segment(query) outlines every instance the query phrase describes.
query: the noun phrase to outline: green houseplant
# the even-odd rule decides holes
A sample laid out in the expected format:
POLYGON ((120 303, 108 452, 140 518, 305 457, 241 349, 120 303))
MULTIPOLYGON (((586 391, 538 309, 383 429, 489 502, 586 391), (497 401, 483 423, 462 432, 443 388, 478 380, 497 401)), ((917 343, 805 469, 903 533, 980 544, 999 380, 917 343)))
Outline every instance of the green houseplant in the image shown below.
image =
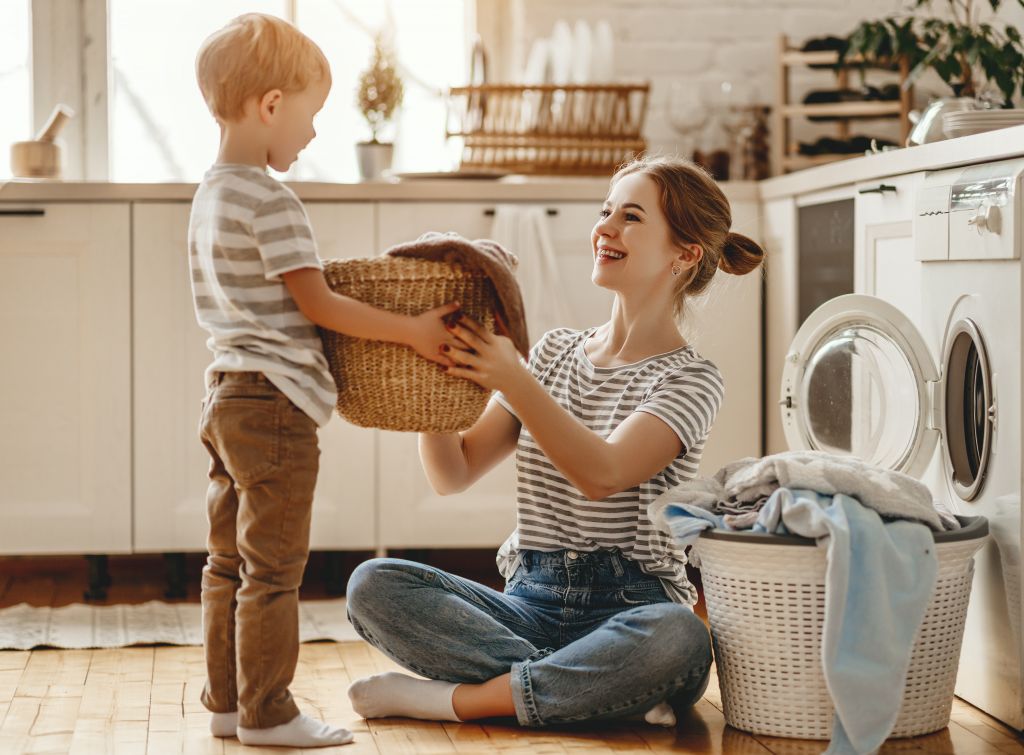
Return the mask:
MULTIPOLYGON (((852 58, 859 57, 864 65, 890 65, 899 58, 905 58, 911 68, 905 85, 911 84, 927 70, 933 69, 956 97, 975 97, 984 93, 987 84, 994 85, 1002 95, 1002 106, 1011 108, 1014 96, 1024 93, 1024 46, 1020 32, 1013 26, 980 20, 981 6, 986 5, 996 13, 1004 0, 913 0, 908 9, 882 19, 861 22, 846 38, 847 48, 840 52, 839 65, 845 64, 852 58), (943 7, 945 12, 926 15, 919 12, 923 9, 933 10, 933 4, 943 7)), ((1024 0, 1016 0, 1023 8, 1024 0)))
POLYGON ((357 143, 356 147, 360 173, 362 179, 376 179, 390 167, 394 145, 377 140, 380 130, 393 116, 403 99, 404 89, 402 81, 397 71, 394 55, 381 36, 377 36, 374 43, 373 57, 367 69, 361 74, 356 94, 356 103, 367 122, 371 133, 370 141, 357 143))

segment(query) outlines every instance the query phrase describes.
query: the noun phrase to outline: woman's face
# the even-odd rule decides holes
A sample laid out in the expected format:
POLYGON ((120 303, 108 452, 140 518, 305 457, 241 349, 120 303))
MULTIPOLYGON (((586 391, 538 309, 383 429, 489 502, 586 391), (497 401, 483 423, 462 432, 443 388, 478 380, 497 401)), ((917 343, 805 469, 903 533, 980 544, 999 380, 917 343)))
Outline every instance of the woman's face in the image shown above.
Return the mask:
POLYGON ((673 263, 683 269, 689 266, 680 256, 687 253, 674 242, 668 222, 662 210, 659 188, 650 177, 642 173, 632 173, 621 178, 612 187, 592 232, 592 251, 594 258, 592 280, 596 285, 619 292, 649 293, 663 286, 671 290, 673 277, 671 272, 673 263))

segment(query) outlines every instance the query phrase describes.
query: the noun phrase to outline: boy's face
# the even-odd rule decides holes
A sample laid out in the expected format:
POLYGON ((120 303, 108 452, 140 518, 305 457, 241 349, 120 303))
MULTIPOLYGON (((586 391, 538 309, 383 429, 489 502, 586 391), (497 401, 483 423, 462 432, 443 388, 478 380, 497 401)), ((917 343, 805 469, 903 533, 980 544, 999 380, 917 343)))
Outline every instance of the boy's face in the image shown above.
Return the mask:
POLYGON ((282 93, 273 107, 269 123, 271 134, 268 146, 267 161, 269 166, 280 172, 286 171, 297 158, 298 154, 312 140, 316 133, 313 124, 314 116, 322 109, 330 88, 330 79, 324 78, 311 84, 304 90, 297 92, 282 93))

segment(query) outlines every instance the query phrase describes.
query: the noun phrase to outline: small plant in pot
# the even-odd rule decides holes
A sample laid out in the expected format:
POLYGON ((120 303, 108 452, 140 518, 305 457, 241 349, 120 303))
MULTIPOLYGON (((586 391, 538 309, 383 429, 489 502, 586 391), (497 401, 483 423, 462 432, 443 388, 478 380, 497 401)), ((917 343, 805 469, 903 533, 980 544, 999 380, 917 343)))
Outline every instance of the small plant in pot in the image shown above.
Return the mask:
MULTIPOLYGON (((998 106, 1012 107, 1014 97, 1024 93, 1024 45, 1020 31, 1007 24, 981 21, 981 6, 986 5, 995 14, 1004 0, 913 0, 906 11, 878 20, 861 22, 848 36, 846 49, 840 53, 840 65, 849 57, 860 56, 867 65, 886 65, 904 57, 910 65, 907 87, 930 68, 948 85, 953 96, 972 98, 985 94, 986 85, 993 85, 1003 97, 998 106), (929 16, 920 13, 921 8, 932 9, 933 3, 946 7, 945 11, 929 16)), ((1016 0, 1018 5, 1024 8, 1024 0, 1016 0)))
POLYGON ((375 39, 373 57, 369 66, 360 76, 356 102, 370 129, 371 141, 356 143, 356 149, 361 179, 368 180, 380 178, 383 172, 390 168, 393 152, 393 144, 379 141, 378 136, 381 128, 390 121, 402 101, 404 90, 402 81, 397 72, 394 55, 380 35, 375 39))

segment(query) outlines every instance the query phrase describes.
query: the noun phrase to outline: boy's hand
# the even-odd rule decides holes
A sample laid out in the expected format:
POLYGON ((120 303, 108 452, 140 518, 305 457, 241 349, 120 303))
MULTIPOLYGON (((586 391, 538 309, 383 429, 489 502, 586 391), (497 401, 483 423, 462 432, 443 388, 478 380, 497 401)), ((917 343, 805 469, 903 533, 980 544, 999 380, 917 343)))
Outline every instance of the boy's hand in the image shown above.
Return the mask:
POLYGON ((417 316, 411 317, 411 325, 407 344, 421 356, 435 363, 446 366, 451 363, 443 356, 443 347, 447 346, 452 349, 459 345, 459 341, 446 325, 459 310, 461 304, 454 302, 427 311, 417 316))

